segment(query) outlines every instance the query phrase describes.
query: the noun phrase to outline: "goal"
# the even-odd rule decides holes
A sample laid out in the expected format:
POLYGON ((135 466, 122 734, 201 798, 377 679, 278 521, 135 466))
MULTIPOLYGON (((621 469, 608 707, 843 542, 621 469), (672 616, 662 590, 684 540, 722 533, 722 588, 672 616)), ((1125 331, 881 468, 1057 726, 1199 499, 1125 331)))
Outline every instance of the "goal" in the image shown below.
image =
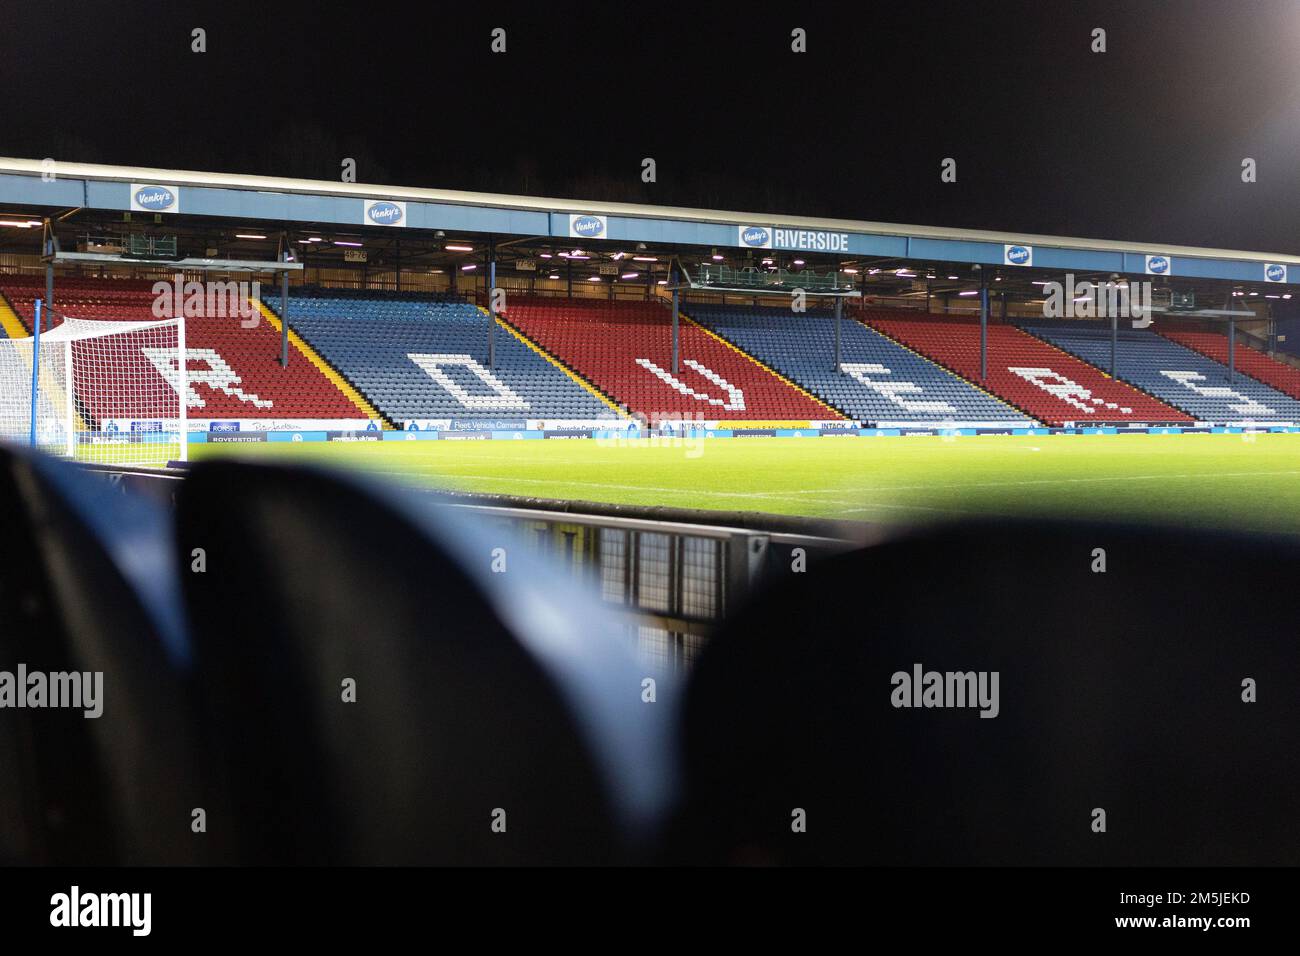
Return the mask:
POLYGON ((186 410, 189 382, 181 383, 185 349, 184 319, 134 322, 63 317, 63 322, 34 337, 0 340, 0 439, 31 445, 45 452, 87 462, 128 465, 159 466, 187 457, 186 410))

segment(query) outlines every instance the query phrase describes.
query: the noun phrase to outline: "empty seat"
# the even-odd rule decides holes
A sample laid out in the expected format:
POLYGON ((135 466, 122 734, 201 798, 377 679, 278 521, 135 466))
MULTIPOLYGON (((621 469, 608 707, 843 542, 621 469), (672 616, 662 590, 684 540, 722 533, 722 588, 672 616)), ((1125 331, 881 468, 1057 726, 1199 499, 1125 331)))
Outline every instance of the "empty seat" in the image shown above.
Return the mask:
POLYGON ((304 289, 296 291, 291 300, 291 325, 374 405, 398 425, 423 419, 506 421, 537 419, 588 421, 619 419, 618 411, 504 327, 496 326, 489 358, 489 316, 465 301, 438 295, 304 289))
MULTIPOLYGON (((216 826, 206 834, 192 831, 196 807, 220 818, 224 805, 218 781, 208 777, 190 694, 190 660, 166 514, 67 464, 0 446, 0 600, 7 610, 0 634, 0 669, 15 681, 20 667, 47 676, 46 703, 54 703, 54 674, 81 675, 65 684, 83 706, 16 708, 12 697, 0 712, 0 862, 65 865, 168 865, 209 862, 223 858, 224 831, 216 826)), ((11 687, 8 691, 28 695, 29 687, 11 687)))
POLYGON ((678 416, 703 420, 763 420, 786 421, 833 420, 844 418, 839 411, 782 379, 742 352, 690 322, 679 323, 679 371, 673 372, 671 313, 661 302, 550 298, 516 296, 508 299, 507 320, 630 410, 652 418, 678 416))
POLYGON ((628 859, 662 814, 674 777, 665 753, 667 711, 653 713, 640 701, 640 671, 593 599, 532 565, 507 536, 465 524, 419 500, 313 471, 215 462, 197 466, 178 500, 179 558, 205 547, 208 572, 185 578, 195 626, 195 659, 206 709, 216 729, 216 761, 233 791, 241 859, 270 863, 604 863, 628 859))
POLYGON ((1032 423, 1024 413, 966 383, 962 379, 849 317, 840 321, 842 370, 836 371, 834 358, 835 322, 829 311, 799 313, 773 308, 689 304, 686 309, 694 319, 764 361, 824 401, 857 420, 869 424, 910 423, 1032 423))
POLYGON ((931 529, 838 558, 770 587, 705 648, 690 681, 684 720, 687 798, 676 859, 706 863, 1192 866, 1300 864, 1300 696, 1290 692, 1300 679, 1294 636, 1294 597, 1287 589, 1259 586, 1259 568, 1278 581, 1300 572, 1300 548, 1293 539, 1191 533, 1161 528, 1003 522, 931 529), (1096 547, 1106 549, 1106 573, 1093 573, 1096 547))
MULTIPOLYGON (((188 381, 187 414, 192 419, 362 419, 368 416, 319 369, 300 355, 293 354, 287 367, 280 366, 281 337, 258 312, 252 318, 207 316, 185 319, 188 381)), ((154 384, 161 388, 165 373, 144 353, 125 357, 120 351, 99 352, 88 346, 75 357, 83 372, 75 379, 79 415, 92 426, 104 418, 152 417, 157 415, 154 384), (98 362, 113 362, 115 375, 102 378, 120 382, 125 364, 142 386, 133 393, 102 390, 94 370, 98 362)), ((155 297, 151 280, 64 278, 56 283, 54 324, 63 321, 58 316, 114 321, 158 321, 152 310, 155 297)), ((0 287, 29 332, 32 328, 35 299, 45 297, 44 283, 33 277, 5 277, 0 287)))
MULTIPOLYGON (((1238 375, 1229 383, 1227 367, 1150 330, 1120 328, 1117 332, 1117 377, 1182 410, 1199 421, 1215 423, 1252 422, 1300 422, 1300 401, 1245 375, 1238 375)), ((1088 321, 1047 321, 1023 325, 1026 331, 1099 367, 1109 368, 1111 352, 1111 328, 1101 323, 1088 321)))

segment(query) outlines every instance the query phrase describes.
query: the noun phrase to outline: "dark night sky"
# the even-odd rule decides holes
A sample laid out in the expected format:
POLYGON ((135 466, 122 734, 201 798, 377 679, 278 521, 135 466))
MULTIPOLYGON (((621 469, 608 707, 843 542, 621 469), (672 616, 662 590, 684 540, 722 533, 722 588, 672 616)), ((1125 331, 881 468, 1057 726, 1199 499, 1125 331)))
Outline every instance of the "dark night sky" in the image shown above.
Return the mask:
POLYGON ((0 155, 335 179, 343 156, 356 157, 361 181, 713 207, 1300 253, 1300 162, 1300 3, 1295 0, 833 4, 509 3, 424 4, 407 12, 386 2, 337 4, 93 2, 30 5, 6 10, 0 39, 0 155), (640 160, 649 155, 658 163, 658 183, 640 183, 640 160), (507 28, 508 53, 489 53, 489 30, 507 28), (790 29, 808 30, 809 53, 790 53, 790 29), (958 159, 958 183, 940 183, 940 159, 958 159), (190 29, 208 30, 208 53, 190 53, 190 29), (1241 183, 1241 158, 1257 159, 1259 183, 1241 183), (1090 53, 1090 30, 1107 29, 1108 53, 1090 53))

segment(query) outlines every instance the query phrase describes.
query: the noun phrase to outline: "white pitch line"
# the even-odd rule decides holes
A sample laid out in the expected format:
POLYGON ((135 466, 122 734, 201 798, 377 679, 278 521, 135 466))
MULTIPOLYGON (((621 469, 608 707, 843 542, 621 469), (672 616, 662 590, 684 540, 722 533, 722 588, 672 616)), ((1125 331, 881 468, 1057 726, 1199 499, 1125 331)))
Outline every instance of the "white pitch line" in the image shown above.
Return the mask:
MULTIPOLYGON (((978 488, 1016 487, 1034 485, 1050 485, 1066 483, 1195 479, 1282 476, 1300 475, 1300 470, 1222 473, 1132 475, 1083 477, 990 482, 975 482, 955 484, 947 484, 863 486, 851 490, 869 492, 917 491, 940 490, 960 490, 978 488)), ((844 493, 840 490, 834 493, 844 493)))

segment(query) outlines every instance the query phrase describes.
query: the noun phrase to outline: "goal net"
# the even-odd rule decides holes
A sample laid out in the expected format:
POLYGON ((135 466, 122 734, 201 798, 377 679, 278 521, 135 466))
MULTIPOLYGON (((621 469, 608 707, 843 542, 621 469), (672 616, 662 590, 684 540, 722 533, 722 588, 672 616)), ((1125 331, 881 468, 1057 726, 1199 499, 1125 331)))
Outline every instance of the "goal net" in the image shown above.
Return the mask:
POLYGON ((0 340, 0 438, 80 461, 132 465, 161 465, 186 458, 186 392, 181 382, 184 348, 184 319, 141 322, 64 318, 62 323, 36 337, 0 340))

